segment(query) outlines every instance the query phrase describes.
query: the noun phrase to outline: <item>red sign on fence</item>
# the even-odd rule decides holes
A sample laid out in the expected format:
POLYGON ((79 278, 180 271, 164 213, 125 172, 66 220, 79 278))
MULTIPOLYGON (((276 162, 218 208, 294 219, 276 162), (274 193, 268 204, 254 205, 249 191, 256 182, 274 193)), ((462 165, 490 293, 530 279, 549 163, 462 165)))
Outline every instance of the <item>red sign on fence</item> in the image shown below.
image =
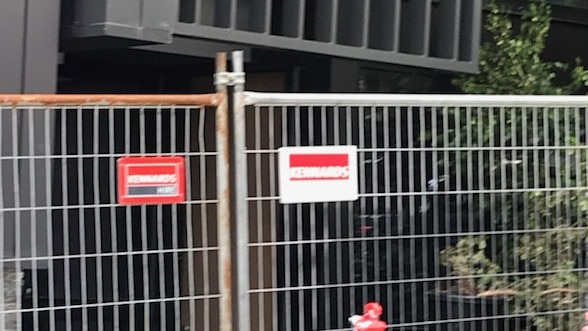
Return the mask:
POLYGON ((290 176, 290 180, 342 180, 349 179, 350 174, 349 165, 349 154, 290 154, 290 160, 289 164, 290 168, 289 174, 290 176))
POLYGON ((118 160, 118 201, 122 204, 167 204, 185 202, 185 161, 183 157, 124 157, 118 160))

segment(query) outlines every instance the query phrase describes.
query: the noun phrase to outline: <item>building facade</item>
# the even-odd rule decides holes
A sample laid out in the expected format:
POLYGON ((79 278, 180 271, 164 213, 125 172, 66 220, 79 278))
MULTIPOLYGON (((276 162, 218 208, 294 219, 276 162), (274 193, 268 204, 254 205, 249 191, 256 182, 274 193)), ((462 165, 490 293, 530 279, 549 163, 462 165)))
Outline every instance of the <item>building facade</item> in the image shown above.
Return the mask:
POLYGON ((481 1, 400 0, 396 1, 378 0, 365 1, 343 0, 313 1, 289 0, 283 1, 261 0, 174 0, 165 2, 145 0, 103 0, 90 2, 77 0, 11 1, 1 4, 2 26, 0 37, 5 45, 0 63, 3 74, 0 91, 7 92, 148 92, 188 92, 203 88, 210 89, 211 59, 218 50, 245 49, 250 83, 256 88, 269 88, 293 91, 357 91, 360 85, 378 90, 398 88, 415 92, 428 87, 430 91, 447 89, 439 80, 453 72, 476 72, 481 19, 481 1), (374 86, 372 70, 417 74, 417 82, 398 86, 374 86))
MULTIPOLYGON (((483 20, 483 0, 165 0, 5 0, 0 5, 0 93, 204 93, 212 90, 213 61, 216 51, 245 50, 248 90, 277 91, 439 93, 454 91, 448 80, 456 73, 476 73, 478 66, 478 56, 483 20)), ((588 48, 573 40, 588 33, 588 23, 583 15, 588 7, 581 1, 554 1, 553 46, 547 50, 547 57, 572 62, 574 57, 588 54, 588 48), (562 59, 562 48, 572 56, 562 59)), ((22 238, 5 238, 3 250, 5 257, 15 256, 15 241, 20 243, 20 254, 29 254, 34 247, 45 247, 47 243, 30 244, 33 237, 22 227, 22 238)), ((22 176, 21 182, 27 183, 26 172, 2 168, 2 186, 9 187, 14 176, 22 176)), ((43 186, 48 181, 60 182, 60 178, 47 179, 39 178, 37 182, 25 184, 45 193, 43 186)), ((79 250, 79 242, 70 242, 60 234, 55 234, 55 242, 68 243, 72 251, 79 250)), ((9 139, 2 139, 2 150, 14 148, 9 139)), ((5 233, 16 233, 9 221, 4 228, 5 233)), ((74 137, 68 137, 61 147, 76 143, 74 137)), ((39 203, 49 198, 38 192, 36 198, 39 203)), ((17 149, 26 156, 28 146, 23 145, 17 149)), ((73 198, 67 204, 78 205, 83 203, 73 198)), ((37 143, 44 145, 44 137, 36 136, 37 143)), ((9 128, 12 122, 2 121, 3 128, 9 128)), ((47 230, 39 224, 36 229, 40 233, 47 230)), ((66 290, 56 288, 57 296, 66 290)), ((23 264, 25 274, 31 266, 23 264)), ((63 204, 64 200, 45 203, 63 204)))

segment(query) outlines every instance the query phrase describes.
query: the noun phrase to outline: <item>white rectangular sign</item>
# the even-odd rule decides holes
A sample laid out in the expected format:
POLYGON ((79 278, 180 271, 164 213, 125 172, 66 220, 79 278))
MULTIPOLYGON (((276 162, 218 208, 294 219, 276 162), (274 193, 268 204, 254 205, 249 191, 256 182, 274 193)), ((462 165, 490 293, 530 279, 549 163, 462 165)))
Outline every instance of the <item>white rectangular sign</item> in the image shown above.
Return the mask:
POLYGON ((353 201, 358 199, 358 185, 357 152, 356 146, 321 146, 319 147, 283 147, 279 149, 279 169, 280 203, 289 203, 326 202, 335 201, 353 201))

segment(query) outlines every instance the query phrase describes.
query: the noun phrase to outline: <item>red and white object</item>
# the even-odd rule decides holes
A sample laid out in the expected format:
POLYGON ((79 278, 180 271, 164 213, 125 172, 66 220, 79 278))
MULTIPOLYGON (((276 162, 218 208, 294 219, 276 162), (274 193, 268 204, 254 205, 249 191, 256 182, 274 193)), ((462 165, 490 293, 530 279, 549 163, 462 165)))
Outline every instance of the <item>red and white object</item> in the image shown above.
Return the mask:
POLYGON ((120 204, 130 205, 143 204, 165 204, 180 203, 185 201, 185 159, 182 157, 175 157, 171 156, 163 157, 140 157, 131 156, 118 159, 118 200, 120 204))
POLYGON ((297 203, 343 201, 355 201, 358 197, 357 146, 322 146, 320 147, 283 147, 279 149, 279 169, 280 203, 297 203))
POLYGON ((364 315, 353 315, 348 319, 352 326, 354 331, 382 331, 386 330, 387 326, 386 322, 380 320, 383 310, 382 306, 377 302, 369 302, 364 305, 364 315))

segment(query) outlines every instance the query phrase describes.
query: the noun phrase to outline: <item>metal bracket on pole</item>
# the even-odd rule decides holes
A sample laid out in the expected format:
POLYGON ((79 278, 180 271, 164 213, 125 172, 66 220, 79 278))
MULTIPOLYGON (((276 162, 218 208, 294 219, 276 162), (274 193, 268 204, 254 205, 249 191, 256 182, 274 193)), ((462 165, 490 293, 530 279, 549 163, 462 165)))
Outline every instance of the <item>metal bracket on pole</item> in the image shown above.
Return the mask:
POLYGON ((223 86, 230 86, 241 85, 245 84, 245 72, 229 72, 223 71, 225 72, 219 72, 214 74, 214 85, 218 87, 223 86))

